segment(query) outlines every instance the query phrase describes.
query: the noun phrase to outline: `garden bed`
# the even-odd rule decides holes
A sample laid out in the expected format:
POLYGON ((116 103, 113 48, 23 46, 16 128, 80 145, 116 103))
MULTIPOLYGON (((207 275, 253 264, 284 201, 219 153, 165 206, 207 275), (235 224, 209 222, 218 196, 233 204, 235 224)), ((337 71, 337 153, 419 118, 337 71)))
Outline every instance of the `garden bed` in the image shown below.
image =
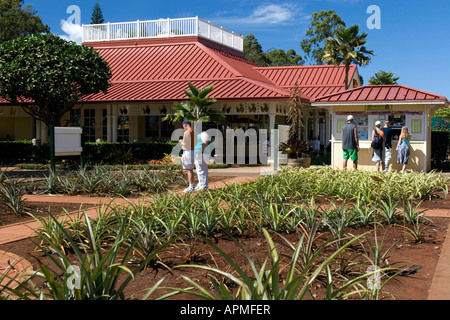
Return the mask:
MULTIPOLYGON (((244 211, 243 220, 235 220, 231 225, 235 239, 256 265, 262 264, 269 257, 268 242, 261 230, 268 229, 281 254, 286 254, 281 261, 279 273, 281 280, 285 280, 289 266, 289 257, 293 251, 282 245, 284 236, 294 247, 299 241, 301 232, 306 226, 300 215, 305 213, 303 207, 298 205, 297 201, 307 202, 311 192, 324 192, 314 187, 317 183, 308 184, 306 179, 302 180, 303 193, 298 193, 298 187, 286 194, 276 187, 286 183, 290 187, 297 178, 287 174, 273 180, 259 181, 246 187, 231 186, 227 191, 219 190, 203 197, 164 198, 154 205, 168 214, 167 219, 172 219, 180 214, 184 219, 182 227, 184 236, 179 236, 158 254, 156 263, 137 273, 134 279, 129 283, 124 292, 125 296, 138 299, 144 296, 145 292, 160 280, 164 278, 161 286, 183 288, 191 286, 182 277, 183 275, 213 293, 213 285, 207 271, 198 268, 176 267, 181 264, 207 266, 237 275, 229 262, 209 245, 200 239, 204 236, 227 254, 229 259, 242 268, 248 271, 251 264, 235 242, 220 229, 227 227, 227 215, 219 216, 221 227, 216 228, 213 220, 205 220, 201 223, 213 223, 196 230, 189 220, 208 208, 229 214, 238 210, 244 211), (290 208, 296 207, 296 215, 283 216, 290 208), (284 231, 273 232, 269 229, 286 230, 294 225, 299 227, 284 231), (272 186, 275 190, 269 190, 266 186, 272 186)), ((356 219, 375 219, 383 223, 375 228, 369 224, 356 223, 356 227, 346 227, 343 234, 355 236, 367 232, 371 233, 351 244, 339 261, 349 262, 345 266, 350 274, 356 265, 360 268, 367 265, 353 259, 354 254, 364 260, 366 256, 365 251, 370 252, 372 243, 378 243, 381 254, 386 254, 385 260, 388 264, 401 269, 401 273, 387 283, 378 299, 417 300, 427 299, 428 293, 445 239, 449 222, 448 218, 428 217, 433 221, 420 224, 420 239, 414 239, 396 213, 396 220, 386 215, 374 216, 367 211, 365 206, 355 205, 366 211, 356 219), (373 239, 375 229, 378 240, 373 239)), ((0 246, 0 250, 10 251, 29 260, 38 269, 38 261, 51 264, 51 258, 36 250, 36 244, 42 240, 37 238, 19 241, 0 246)), ((315 195, 315 205, 335 205, 334 210, 327 211, 324 217, 328 219, 345 213, 342 200, 331 196, 315 195)), ((448 209, 450 203, 446 197, 446 191, 426 195, 420 208, 431 209, 448 209)), ((321 274, 310 288, 311 294, 304 297, 306 299, 322 299, 326 293, 325 277, 321 274)), ((128 211, 155 222, 154 212, 150 217, 146 208, 138 205, 128 211)), ((320 230, 316 235, 319 242, 313 244, 316 251, 320 248, 320 242, 330 238, 332 231, 320 230)), ((223 276, 218 276, 232 294, 236 294, 237 286, 223 276)), ((180 294, 170 299, 193 299, 192 295, 180 294)), ((169 291, 158 290, 149 297, 156 298, 169 291)), ((335 251, 334 244, 326 248, 325 256, 335 251)), ((379 192, 368 194, 360 193, 362 197, 375 197, 379 192)), ((366 179, 366 183, 371 182, 370 178, 360 176, 357 180, 366 179)), ((137 266, 132 263, 126 265, 132 269, 137 266)), ((330 228, 338 226, 328 221, 330 228)), ((213 210, 210 215, 204 218, 214 218, 213 210)), ((357 299, 357 296, 350 296, 349 299, 357 299)), ((70 253, 69 259, 76 258, 70 253)), ((366 272, 358 269, 359 274, 366 272)), ((309 171, 312 176, 315 171, 309 171)), ((154 231, 162 226, 158 225, 154 231)), ((218 180, 223 178, 213 177, 218 180)))
MULTIPOLYGON (((402 240, 404 236, 404 230, 398 226, 387 229, 386 236, 380 228, 380 235, 383 239, 385 250, 394 244, 394 248, 389 251, 389 261, 393 262, 400 261, 399 266, 413 267, 417 266, 421 267, 416 272, 408 275, 395 277, 386 287, 383 299, 410 300, 427 300, 429 291, 445 238, 449 222, 449 219, 433 218, 433 225, 429 227, 423 242, 417 243, 402 240)), ((161 257, 167 267, 160 266, 156 269, 148 268, 138 273, 134 280, 128 285, 125 292, 127 296, 132 296, 137 299, 141 298, 159 279, 166 278, 161 285, 179 288, 191 286, 182 279, 181 275, 187 276, 206 288, 212 289, 212 285, 207 272, 199 269, 191 268, 173 269, 176 264, 192 263, 205 265, 220 268, 231 273, 232 270, 218 253, 206 244, 200 241, 196 241, 192 248, 197 252, 194 261, 189 262, 185 259, 189 254, 189 248, 181 244, 169 248, 162 253, 161 257)), ((42 252, 36 251, 36 243, 40 240, 32 238, 0 246, 0 250, 12 252, 28 260, 33 265, 34 270, 38 270, 38 260, 44 263, 49 263, 49 259, 43 256, 42 252)), ((262 235, 253 234, 253 235, 238 237, 239 243, 254 260, 263 263, 267 256, 267 243, 262 235)), ((233 241, 224 236, 217 239, 217 246, 229 255, 231 259, 243 268, 248 267, 248 261, 233 241)), ((313 293, 317 300, 323 293, 324 283, 317 283, 313 288, 313 293)), ((172 299, 196 299, 192 296, 184 294, 173 297, 172 299)), ((293 242, 298 241, 298 236, 294 234, 284 235, 293 242)), ((168 291, 157 291, 152 297, 154 298, 168 291)), ((357 230, 361 232, 365 230, 357 230)))

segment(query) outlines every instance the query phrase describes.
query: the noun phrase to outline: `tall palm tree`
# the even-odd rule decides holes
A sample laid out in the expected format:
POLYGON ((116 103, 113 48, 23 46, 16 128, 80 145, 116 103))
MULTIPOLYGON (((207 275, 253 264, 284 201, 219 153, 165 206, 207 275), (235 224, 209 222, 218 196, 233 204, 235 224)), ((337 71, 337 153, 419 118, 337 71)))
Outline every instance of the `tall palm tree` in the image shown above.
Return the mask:
POLYGON ((365 46, 366 44, 367 33, 363 33, 359 35, 359 25, 354 25, 348 28, 342 27, 336 30, 335 36, 326 39, 325 52, 323 59, 326 62, 338 66, 344 63, 345 67, 345 87, 347 90, 350 86, 348 77, 351 64, 356 64, 359 66, 367 65, 371 60, 370 55, 374 55, 373 51, 368 50, 365 46))
POLYGON ((394 77, 394 72, 387 72, 380 70, 380 72, 376 73, 375 76, 371 77, 369 81, 370 86, 371 85, 387 85, 398 84, 399 77, 394 77))

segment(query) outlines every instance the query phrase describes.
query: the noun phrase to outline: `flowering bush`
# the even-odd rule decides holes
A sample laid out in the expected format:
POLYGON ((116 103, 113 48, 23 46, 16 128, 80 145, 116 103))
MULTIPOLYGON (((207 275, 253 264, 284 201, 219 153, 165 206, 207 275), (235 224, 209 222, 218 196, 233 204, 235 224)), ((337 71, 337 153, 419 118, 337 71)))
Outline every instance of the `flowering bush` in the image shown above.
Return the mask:
POLYGON ((172 156, 168 154, 164 154, 166 155, 160 160, 152 160, 148 161, 148 164, 151 165, 169 165, 174 164, 173 159, 172 161, 172 156))

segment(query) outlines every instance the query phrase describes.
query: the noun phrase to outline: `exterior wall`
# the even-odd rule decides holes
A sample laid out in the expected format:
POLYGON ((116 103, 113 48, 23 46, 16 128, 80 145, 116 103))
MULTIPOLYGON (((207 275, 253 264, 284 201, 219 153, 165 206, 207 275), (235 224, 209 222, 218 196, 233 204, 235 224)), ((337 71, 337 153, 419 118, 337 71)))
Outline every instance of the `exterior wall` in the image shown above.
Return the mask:
MULTIPOLYGON (((407 169, 409 169, 417 172, 424 171, 425 161, 429 163, 428 169, 431 167, 430 157, 428 156, 425 160, 425 156, 430 154, 431 150, 426 150, 429 148, 422 142, 416 142, 412 141, 410 145, 411 151, 411 155, 407 169)), ((358 162, 358 169, 367 170, 375 170, 375 163, 371 159, 374 151, 370 147, 370 143, 364 142, 360 144, 360 150, 358 154, 359 159, 358 162)), ((343 166, 343 156, 342 143, 337 141, 333 142, 332 165, 333 169, 341 169, 343 166)), ((393 142, 393 146, 392 157, 390 169, 392 171, 400 171, 403 166, 397 163, 397 152, 396 150, 397 142, 393 142)), ((352 168, 352 161, 349 160, 347 168, 352 168)))
MULTIPOLYGON (((341 105, 330 108, 332 113, 332 167, 337 169, 343 167, 342 135, 339 128, 346 123, 346 119, 348 115, 354 115, 361 122, 356 124, 359 132, 363 138, 360 139, 360 146, 358 168, 362 169, 375 170, 375 163, 371 160, 373 152, 370 146, 372 133, 374 129, 374 123, 378 120, 383 122, 390 117, 402 117, 412 136, 411 143, 411 154, 409 163, 407 168, 416 171, 429 171, 431 167, 431 128, 430 124, 431 114, 430 110, 426 104, 392 104, 387 106, 379 105, 375 106, 359 105, 341 105), (380 110, 384 108, 389 108, 389 110, 380 110), (368 120, 365 124, 363 120, 368 120)), ((401 165, 397 164, 397 139, 393 140, 393 157, 391 161, 391 170, 401 170, 401 165)), ((349 161, 347 168, 352 168, 352 162, 349 161)))
POLYGON ((0 107, 0 140, 16 140, 33 139, 33 119, 27 114, 19 107, 9 106, 0 107))
POLYGON ((3 117, 5 118, 0 118, 0 140, 15 140, 15 137, 13 137, 15 130, 14 122, 9 118, 3 117))
MULTIPOLYGON (((90 104, 78 105, 72 110, 75 115, 72 119, 68 112, 61 121, 61 126, 84 126, 89 133, 91 141, 101 140, 112 142, 118 141, 120 137, 117 129, 121 119, 125 118, 129 121, 126 126, 129 131, 127 141, 143 141, 156 139, 169 141, 171 133, 163 128, 166 124, 162 124, 161 120, 166 114, 173 113, 172 103, 116 103, 112 104, 90 104), (159 121, 157 128, 152 131, 153 136, 146 135, 146 120, 147 116, 157 117, 159 121), (87 128, 92 124, 96 124, 92 129, 87 128)), ((266 116, 265 122, 261 126, 268 129, 273 127, 273 123, 285 124, 287 111, 287 101, 252 101, 244 102, 234 101, 232 102, 218 102, 212 107, 227 116, 238 118, 246 118, 259 121, 262 116, 266 116)), ((0 139, 5 139, 8 134, 11 140, 36 138, 42 142, 48 142, 48 134, 46 126, 37 120, 36 127, 33 126, 34 119, 17 106, 0 107, 0 139)))

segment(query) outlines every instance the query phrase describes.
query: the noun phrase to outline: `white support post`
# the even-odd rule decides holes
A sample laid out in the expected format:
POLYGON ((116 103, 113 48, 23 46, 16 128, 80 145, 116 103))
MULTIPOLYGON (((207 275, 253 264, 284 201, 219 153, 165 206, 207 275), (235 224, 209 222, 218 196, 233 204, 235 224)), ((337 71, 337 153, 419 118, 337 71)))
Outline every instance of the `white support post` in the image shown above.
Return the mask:
POLYGON ((197 15, 195 18, 195 36, 198 36, 199 34, 199 27, 200 29, 199 22, 199 18, 197 15))
POLYGON ((136 31, 137 37, 137 39, 140 39, 140 23, 138 19, 136 23, 137 29, 137 33, 136 31))
POLYGON ((172 36, 170 34, 170 18, 167 18, 167 31, 168 37, 172 36))

